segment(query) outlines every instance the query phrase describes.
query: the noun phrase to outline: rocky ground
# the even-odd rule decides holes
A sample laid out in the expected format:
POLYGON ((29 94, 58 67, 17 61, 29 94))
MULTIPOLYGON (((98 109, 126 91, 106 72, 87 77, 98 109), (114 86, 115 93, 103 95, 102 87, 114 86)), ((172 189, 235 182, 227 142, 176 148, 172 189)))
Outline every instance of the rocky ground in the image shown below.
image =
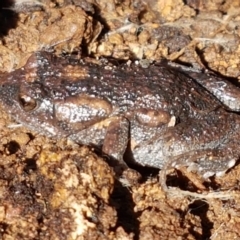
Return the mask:
MULTIPOLYGON (((159 185, 158 170, 142 168, 136 168, 142 175, 141 181, 133 181, 127 184, 120 183, 105 159, 86 146, 80 146, 66 139, 58 140, 47 138, 22 127, 16 127, 14 121, 1 109, 0 120, 0 238, 5 240, 16 239, 166 239, 209 239, 213 240, 230 239, 240 239, 240 219, 238 204, 240 204, 239 187, 240 165, 236 166, 221 178, 213 178, 198 185, 199 180, 184 169, 180 171, 172 170, 168 177, 168 185, 175 186, 176 194, 170 195, 163 191, 159 185), (182 195, 180 189, 203 195, 194 196, 182 195)), ((199 68, 205 67, 225 76, 236 78, 240 77, 240 2, 236 0, 186 0, 144 0, 88 0, 17 0, 13 6, 12 2, 1 2, 0 21, 0 66, 1 72, 8 72, 23 66, 30 55, 36 51, 46 50, 62 56, 74 55, 78 57, 90 56, 96 58, 102 57, 129 60, 154 61, 164 59, 199 68)))

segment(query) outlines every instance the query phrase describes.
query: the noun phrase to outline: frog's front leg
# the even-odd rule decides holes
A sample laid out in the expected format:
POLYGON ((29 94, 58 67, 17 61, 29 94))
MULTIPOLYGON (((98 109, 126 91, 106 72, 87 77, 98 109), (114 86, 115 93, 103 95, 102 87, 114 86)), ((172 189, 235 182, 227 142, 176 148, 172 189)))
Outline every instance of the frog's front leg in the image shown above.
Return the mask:
POLYGON ((113 117, 107 129, 106 128, 106 133, 104 139, 102 149, 103 153, 104 153, 123 163, 124 163, 123 158, 123 156, 126 150, 128 142, 129 142, 129 129, 130 125, 128 120, 124 117, 119 116, 121 117, 113 117))
POLYGON ((123 155, 126 149, 129 137, 129 121, 124 116, 115 116, 112 104, 105 99, 98 98, 85 95, 81 95, 77 96, 69 97, 62 100, 57 100, 54 104, 54 116, 61 134, 67 134, 73 140, 79 143, 101 147, 103 152, 108 155, 123 163, 123 155))
POLYGON ((80 131, 70 135, 69 138, 78 143, 82 144, 91 145, 96 147, 101 148, 103 153, 113 158, 126 167, 126 165, 123 160, 123 155, 126 149, 129 139, 129 126, 130 124, 127 118, 120 116, 114 116, 105 119, 94 124, 80 131))

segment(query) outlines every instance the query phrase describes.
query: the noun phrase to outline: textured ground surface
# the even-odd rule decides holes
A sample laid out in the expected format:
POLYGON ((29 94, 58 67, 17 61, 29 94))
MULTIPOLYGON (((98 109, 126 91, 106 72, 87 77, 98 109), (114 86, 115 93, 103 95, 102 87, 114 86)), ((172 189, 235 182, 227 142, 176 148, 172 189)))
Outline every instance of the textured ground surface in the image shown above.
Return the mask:
MULTIPOLYGON (((123 186, 116 178, 113 172, 104 159, 85 146, 79 146, 65 139, 56 141, 32 132, 17 125, 1 110, 0 118, 0 238, 5 240, 14 239, 177 239, 240 239, 239 188, 240 165, 237 166, 221 178, 200 184, 196 176, 189 174, 184 170, 171 172, 168 179, 169 185, 196 193, 217 191, 221 190, 227 192, 224 199, 213 198, 209 195, 205 198, 196 198, 178 195, 178 190, 174 196, 168 196, 161 189, 158 182, 158 171, 150 169, 139 169, 142 175, 140 183, 129 176, 130 183, 123 186)), ((29 0, 32 9, 41 11, 36 11, 16 14, 6 9, 0 11, 0 67, 1 71, 10 71, 23 66, 32 52, 43 50, 54 51, 57 55, 66 54, 75 54, 77 58, 89 55, 93 57, 109 57, 128 60, 138 59, 159 60, 163 58, 192 65, 198 67, 205 66, 224 75, 236 78, 240 77, 240 40, 240 1, 200 0, 194 1, 171 0, 148 0, 144 1, 132 0, 103 0, 99 1, 69 0, 44 0, 40 3, 33 0, 29 0)))

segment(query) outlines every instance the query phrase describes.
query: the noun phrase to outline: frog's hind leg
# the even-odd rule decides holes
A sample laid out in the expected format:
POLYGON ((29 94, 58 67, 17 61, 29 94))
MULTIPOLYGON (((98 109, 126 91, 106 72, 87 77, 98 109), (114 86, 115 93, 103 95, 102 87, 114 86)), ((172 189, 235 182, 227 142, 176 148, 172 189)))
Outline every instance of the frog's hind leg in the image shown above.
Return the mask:
POLYGON ((221 192, 210 193, 204 194, 195 193, 174 188, 168 188, 166 182, 167 172, 172 168, 178 169, 181 167, 186 166, 188 171, 195 172, 203 177, 204 180, 214 175, 218 177, 224 175, 226 171, 233 167, 236 163, 239 157, 238 155, 233 153, 230 149, 220 149, 216 150, 208 149, 203 150, 192 151, 173 157, 166 162, 162 168, 159 175, 160 179, 160 183, 162 188, 166 193, 170 193, 172 195, 179 195, 177 196, 186 195, 195 197, 212 198, 229 198, 230 195, 229 192, 225 193, 221 192))
POLYGON ((189 75, 194 78, 195 82, 196 81, 210 92, 217 98, 227 107, 231 110, 239 112, 240 110, 240 88, 227 80, 227 79, 224 78, 216 75, 215 74, 206 72, 207 73, 189 72, 189 75))
POLYGON ((235 81, 235 84, 229 81, 225 78, 217 75, 212 72, 210 72, 206 68, 204 72, 199 69, 195 68, 191 68, 181 65, 174 63, 170 63, 169 65, 175 68, 178 68, 184 74, 186 74, 191 77, 197 82, 211 93, 221 102, 227 107, 231 110, 239 112, 240 110, 240 87, 237 81, 235 81))

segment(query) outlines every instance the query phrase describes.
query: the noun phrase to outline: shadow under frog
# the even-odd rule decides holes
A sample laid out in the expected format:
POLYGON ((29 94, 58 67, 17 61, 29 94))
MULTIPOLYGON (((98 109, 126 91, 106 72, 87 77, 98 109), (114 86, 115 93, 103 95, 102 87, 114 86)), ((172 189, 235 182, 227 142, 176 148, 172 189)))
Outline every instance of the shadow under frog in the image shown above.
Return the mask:
POLYGON ((196 172, 205 178, 215 175, 220 176, 230 168, 234 166, 240 155, 239 140, 240 116, 235 113, 240 110, 240 90, 224 79, 211 73, 185 72, 161 63, 144 68, 136 64, 114 66, 110 64, 97 63, 91 59, 82 60, 74 64, 67 59, 57 58, 47 52, 35 52, 23 68, 1 75, 0 92, 0 101, 8 113, 25 126, 42 134, 59 138, 68 137, 79 143, 101 147, 104 153, 122 162, 127 145, 129 145, 133 160, 140 165, 162 168, 166 165, 172 165, 170 167, 187 166, 189 170, 196 172))

